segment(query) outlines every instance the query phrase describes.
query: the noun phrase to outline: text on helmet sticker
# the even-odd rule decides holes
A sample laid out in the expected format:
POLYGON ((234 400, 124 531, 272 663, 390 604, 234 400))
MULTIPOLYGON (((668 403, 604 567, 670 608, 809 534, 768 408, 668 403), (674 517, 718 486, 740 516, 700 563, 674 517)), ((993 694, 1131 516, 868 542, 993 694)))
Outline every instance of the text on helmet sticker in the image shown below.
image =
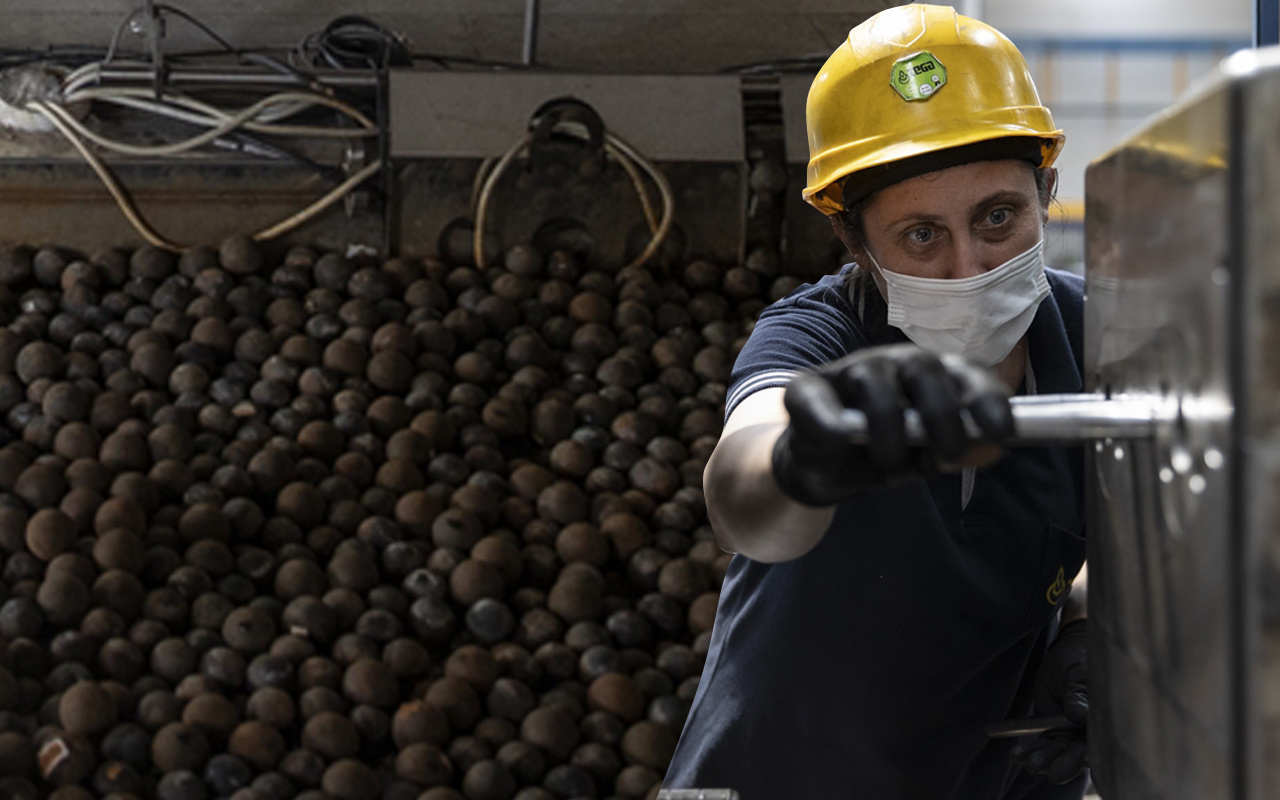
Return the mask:
POLYGON ((890 78, 891 87, 906 101, 927 100, 947 83, 946 68, 937 58, 927 51, 923 51, 912 56, 898 60, 893 65, 890 78))

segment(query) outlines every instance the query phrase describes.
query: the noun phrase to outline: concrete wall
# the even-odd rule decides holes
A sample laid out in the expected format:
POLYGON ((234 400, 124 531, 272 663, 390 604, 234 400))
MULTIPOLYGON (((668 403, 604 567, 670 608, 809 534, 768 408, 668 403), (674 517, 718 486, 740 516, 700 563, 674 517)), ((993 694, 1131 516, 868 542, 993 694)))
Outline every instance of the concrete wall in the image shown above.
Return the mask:
MULTIPOLYGON (((734 0, 728 3, 699 0, 541 0, 540 62, 564 69, 645 72, 713 71, 748 62, 830 52, 851 28, 867 16, 894 4, 888 0, 734 0)), ((525 0, 179 0, 174 4, 197 17, 239 47, 292 45, 342 14, 362 14, 407 35, 417 52, 514 62, 521 58, 525 0)), ((0 26, 0 47, 19 48, 48 43, 105 45, 121 19, 142 3, 131 0, 3 0, 4 24, 0 26)), ((210 43, 189 25, 175 20, 167 33, 174 48, 207 47, 210 43)), ((123 43, 138 48, 140 39, 126 35, 123 43)))
MULTIPOLYGON (((831 52, 851 27, 880 9, 900 4, 884 0, 541 0, 540 53, 547 64, 573 69, 681 72, 715 70, 746 62, 831 52)), ((341 14, 362 13, 406 34, 418 51, 496 60, 520 60, 525 0, 180 0, 176 4, 239 46, 291 45, 341 14)), ((1015 38, 1052 38, 1068 40, 1180 38, 1202 40, 1249 39, 1253 0, 957 0, 957 8, 985 19, 1015 38)), ((142 4, 136 0, 4 0, 0 47, 21 48, 51 43, 105 46, 120 20, 142 4)), ((175 20, 167 33, 174 47, 204 47, 210 43, 188 24, 175 20)), ((123 43, 137 45, 139 39, 126 35, 123 43)))

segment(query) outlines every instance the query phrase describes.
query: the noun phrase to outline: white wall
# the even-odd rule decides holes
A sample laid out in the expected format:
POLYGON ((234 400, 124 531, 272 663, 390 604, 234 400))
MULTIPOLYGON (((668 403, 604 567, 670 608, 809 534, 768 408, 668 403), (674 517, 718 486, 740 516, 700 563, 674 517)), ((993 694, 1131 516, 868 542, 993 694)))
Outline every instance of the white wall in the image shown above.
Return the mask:
POLYGON ((1009 35, 1052 35, 1067 38, 1103 37, 1108 38, 1208 38, 1241 36, 1248 37, 1251 33, 1253 0, 981 0, 983 19, 1009 35))
POLYGON ((1060 196, 1065 199, 1083 199, 1084 168, 1094 159, 1141 125, 1142 121, 1173 103, 1187 88, 1213 71, 1219 61, 1234 49, 1225 41, 1220 45, 1203 45, 1149 49, 1101 47, 1094 49, 1064 49, 1045 44, 1023 45, 1042 100, 1054 114, 1055 123, 1065 131, 1067 140, 1060 162, 1060 196))
POLYGON ((1088 164, 1142 125, 1144 119, 1173 103, 1190 86, 1210 73, 1221 59, 1252 42, 1253 0, 967 0, 966 8, 1013 39, 1028 60, 1043 102, 1053 111, 1055 123, 1064 130, 1068 140, 1057 165, 1060 171, 1058 226, 1047 236, 1050 261, 1065 265, 1081 260, 1083 248, 1080 219, 1083 208, 1085 170, 1088 164))

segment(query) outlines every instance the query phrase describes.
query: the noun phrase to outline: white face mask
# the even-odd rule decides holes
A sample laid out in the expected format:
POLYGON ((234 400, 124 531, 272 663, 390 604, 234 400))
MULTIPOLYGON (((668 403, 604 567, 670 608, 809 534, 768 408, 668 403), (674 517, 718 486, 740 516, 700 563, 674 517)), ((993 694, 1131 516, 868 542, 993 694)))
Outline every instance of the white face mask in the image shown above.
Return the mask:
POLYGON ((959 279, 929 279, 895 273, 881 267, 868 250, 867 255, 880 272, 887 290, 888 323, 899 328, 916 344, 935 354, 958 354, 984 366, 992 366, 1003 360, 1027 331, 1041 302, 1050 292, 1044 269, 1041 238, 1033 247, 995 268, 980 275, 959 279))

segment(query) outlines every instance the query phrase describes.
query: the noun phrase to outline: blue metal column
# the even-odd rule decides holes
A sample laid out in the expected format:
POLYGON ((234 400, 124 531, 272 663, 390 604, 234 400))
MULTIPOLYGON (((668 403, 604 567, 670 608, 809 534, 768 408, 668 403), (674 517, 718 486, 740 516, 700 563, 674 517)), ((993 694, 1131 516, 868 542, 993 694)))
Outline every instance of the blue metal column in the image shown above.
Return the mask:
POLYGON ((1254 0, 1254 17, 1253 36, 1254 46, 1259 47, 1280 44, 1280 0, 1254 0))

